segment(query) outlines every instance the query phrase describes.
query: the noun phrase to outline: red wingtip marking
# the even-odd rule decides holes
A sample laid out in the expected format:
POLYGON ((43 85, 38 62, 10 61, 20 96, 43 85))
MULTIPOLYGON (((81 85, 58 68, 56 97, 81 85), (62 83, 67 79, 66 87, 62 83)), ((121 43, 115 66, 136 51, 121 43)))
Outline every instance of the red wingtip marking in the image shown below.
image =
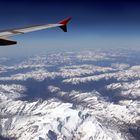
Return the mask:
POLYGON ((69 17, 59 22, 59 24, 61 24, 65 25, 70 21, 72 17, 69 17))

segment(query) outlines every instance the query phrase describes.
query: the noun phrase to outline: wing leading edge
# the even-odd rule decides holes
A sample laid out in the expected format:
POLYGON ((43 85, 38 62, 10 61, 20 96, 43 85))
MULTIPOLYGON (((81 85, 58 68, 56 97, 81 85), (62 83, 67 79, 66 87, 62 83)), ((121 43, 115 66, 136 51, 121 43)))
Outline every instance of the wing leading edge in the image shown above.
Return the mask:
POLYGON ((68 18, 67 18, 55 24, 51 24, 39 25, 27 27, 22 28, 12 29, 8 30, 0 31, 0 45, 9 45, 18 44, 16 43, 18 42, 7 39, 7 37, 13 36, 21 34, 24 34, 30 32, 41 30, 52 28, 57 27, 61 28, 64 32, 67 32, 67 24, 71 19, 71 17, 70 17, 68 18))

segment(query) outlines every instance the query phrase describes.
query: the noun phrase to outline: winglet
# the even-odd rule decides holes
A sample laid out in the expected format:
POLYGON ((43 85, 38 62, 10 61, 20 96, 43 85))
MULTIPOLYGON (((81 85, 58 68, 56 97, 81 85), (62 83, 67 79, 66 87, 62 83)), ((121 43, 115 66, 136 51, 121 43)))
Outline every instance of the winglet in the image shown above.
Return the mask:
POLYGON ((65 32, 67 32, 67 24, 71 19, 71 17, 69 17, 59 22, 59 24, 61 24, 63 25, 59 27, 65 32))

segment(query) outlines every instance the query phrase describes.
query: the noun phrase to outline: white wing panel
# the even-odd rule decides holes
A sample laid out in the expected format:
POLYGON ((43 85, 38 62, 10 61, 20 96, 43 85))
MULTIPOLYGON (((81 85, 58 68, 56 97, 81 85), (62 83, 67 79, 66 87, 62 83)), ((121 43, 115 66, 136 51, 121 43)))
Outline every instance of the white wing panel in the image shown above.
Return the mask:
POLYGON ((48 24, 46 25, 41 25, 33 26, 22 28, 8 30, 4 31, 0 31, 0 37, 5 37, 14 36, 15 35, 22 34, 35 31, 46 29, 56 27, 62 26, 64 24, 48 24))

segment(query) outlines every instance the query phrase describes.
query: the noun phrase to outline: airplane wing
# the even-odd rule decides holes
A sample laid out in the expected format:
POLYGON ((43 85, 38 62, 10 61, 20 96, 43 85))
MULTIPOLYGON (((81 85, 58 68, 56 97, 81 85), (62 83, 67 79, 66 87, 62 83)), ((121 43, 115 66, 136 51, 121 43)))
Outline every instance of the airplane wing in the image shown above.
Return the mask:
POLYGON ((9 45, 18 44, 16 43, 18 42, 7 39, 7 37, 13 36, 21 34, 24 34, 30 32, 41 30, 55 27, 59 27, 65 32, 67 32, 67 24, 71 19, 71 17, 70 17, 68 18, 67 18, 55 24, 51 24, 39 25, 26 27, 22 28, 12 29, 0 31, 0 45, 9 45))

